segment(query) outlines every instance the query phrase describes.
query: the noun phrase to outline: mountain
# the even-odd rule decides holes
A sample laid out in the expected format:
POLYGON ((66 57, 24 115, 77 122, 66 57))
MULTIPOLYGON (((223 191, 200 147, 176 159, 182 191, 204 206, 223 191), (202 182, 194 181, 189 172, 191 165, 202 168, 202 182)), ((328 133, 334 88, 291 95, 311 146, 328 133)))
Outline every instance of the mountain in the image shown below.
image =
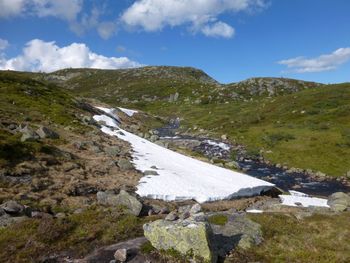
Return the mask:
POLYGON ((58 84, 78 96, 95 98, 114 106, 123 106, 137 109, 166 118, 181 117, 182 130, 195 132, 203 128, 206 133, 218 138, 222 135, 227 135, 230 141, 247 146, 252 154, 261 155, 267 160, 275 164, 292 168, 310 169, 316 172, 326 173, 331 176, 345 176, 350 169, 350 156, 348 131, 350 126, 347 120, 349 117, 350 87, 348 83, 333 85, 326 85, 318 83, 282 78, 253 78, 236 83, 228 84, 220 84, 200 70, 189 68, 167 67, 145 67, 136 69, 114 70, 68 69, 39 76, 46 80, 58 84))

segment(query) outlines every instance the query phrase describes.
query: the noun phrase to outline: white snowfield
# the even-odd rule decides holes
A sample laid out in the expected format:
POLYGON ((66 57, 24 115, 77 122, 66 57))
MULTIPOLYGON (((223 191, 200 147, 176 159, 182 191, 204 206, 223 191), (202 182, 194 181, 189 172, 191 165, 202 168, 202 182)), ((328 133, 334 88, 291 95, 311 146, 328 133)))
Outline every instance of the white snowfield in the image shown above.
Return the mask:
POLYGON ((142 177, 137 188, 137 194, 144 197, 169 201, 186 200, 193 199, 200 203, 219 200, 258 195, 262 192, 271 189, 274 185, 265 181, 243 174, 209 164, 183 155, 162 147, 126 131, 119 128, 115 120, 116 116, 112 115, 113 118, 106 116, 113 114, 113 110, 109 109, 105 111, 108 115, 95 115, 93 119, 105 121, 107 126, 103 126, 101 130, 105 133, 127 141, 132 145, 133 151, 132 155, 135 168, 142 172, 151 170, 155 171, 159 174, 142 177))
POLYGON ((131 117, 136 113, 138 113, 138 111, 129 109, 125 109, 125 108, 118 107, 119 110, 123 112, 130 117, 131 117))
POLYGON ((297 206, 308 207, 312 206, 319 207, 329 207, 327 203, 327 199, 318 198, 314 197, 310 197, 309 195, 299 192, 292 190, 288 192, 292 195, 279 195, 280 198, 283 205, 290 206, 297 206))

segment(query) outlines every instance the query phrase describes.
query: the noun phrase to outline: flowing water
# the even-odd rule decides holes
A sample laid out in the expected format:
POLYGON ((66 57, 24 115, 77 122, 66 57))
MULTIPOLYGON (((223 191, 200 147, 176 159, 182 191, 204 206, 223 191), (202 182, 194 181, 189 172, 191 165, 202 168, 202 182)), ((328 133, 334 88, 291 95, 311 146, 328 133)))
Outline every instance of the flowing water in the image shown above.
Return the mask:
MULTIPOLYGON (((245 158, 242 155, 237 162, 240 168, 247 174, 260 179, 273 183, 278 187, 285 191, 293 189, 299 191, 312 195, 323 196, 327 196, 337 191, 350 192, 350 187, 341 182, 334 179, 327 179, 319 181, 303 173, 289 173, 285 170, 259 161, 245 158)), ((171 121, 168 126, 157 129, 159 137, 162 138, 175 143, 181 141, 185 141, 190 144, 194 142, 196 143, 192 150, 200 153, 209 158, 216 158, 224 160, 230 160, 232 146, 219 141, 207 138, 197 137, 186 135, 176 134, 176 130, 180 127, 180 121, 177 119, 171 121)))

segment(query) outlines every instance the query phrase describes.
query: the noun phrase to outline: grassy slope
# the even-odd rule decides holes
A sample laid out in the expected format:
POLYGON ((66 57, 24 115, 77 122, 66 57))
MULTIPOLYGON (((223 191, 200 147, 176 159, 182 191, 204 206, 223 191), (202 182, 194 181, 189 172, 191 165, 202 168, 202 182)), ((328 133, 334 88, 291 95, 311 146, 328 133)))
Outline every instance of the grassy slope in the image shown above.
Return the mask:
MULTIPOLYGON (((113 71, 103 70, 65 70, 57 72, 49 76, 74 76, 63 84, 77 95, 97 98, 114 106, 123 106, 135 108, 166 117, 173 116, 180 116, 184 118, 183 125, 188 128, 195 125, 208 130, 217 136, 228 134, 230 140, 246 144, 253 153, 261 149, 265 150, 265 157, 275 163, 282 163, 289 166, 320 171, 335 176, 341 176, 350 170, 350 137, 349 133, 350 125, 350 84, 345 84, 324 86, 313 83, 287 79, 283 79, 287 88, 282 92, 280 86, 275 87, 277 96, 269 98, 266 93, 251 95, 249 90, 255 90, 259 79, 253 79, 253 85, 246 81, 241 83, 219 86, 212 81, 201 71, 189 68, 156 67, 147 67, 142 69, 122 70, 113 71), (180 95, 178 102, 168 104, 166 98, 178 91, 180 95), (157 96, 158 100, 150 101, 143 100, 142 95, 151 98, 157 96), (199 104, 193 103, 198 98, 202 99, 199 104), (233 96, 234 92, 239 95, 241 99, 233 96), (123 98, 128 98, 129 102, 122 102, 123 98), (293 88, 299 91, 292 94, 293 88), (130 102, 136 98, 139 102, 130 102)), ((268 89, 264 81, 278 80, 281 84, 281 79, 274 79, 267 78, 261 79, 263 90, 268 89)))
POLYGON ((298 221, 296 218, 284 215, 269 214, 257 215, 249 215, 252 219, 262 225, 264 241, 261 245, 252 249, 248 252, 242 252, 242 255, 236 254, 236 260, 226 262, 247 262, 246 259, 249 258, 248 262, 317 262, 328 263, 349 262, 350 260, 350 228, 349 213, 344 213, 336 216, 316 215, 298 221))
POLYGON ((283 163, 291 167, 318 170, 334 176, 341 176, 350 170, 350 84, 341 84, 306 90, 296 93, 273 98, 261 97, 249 102, 239 101, 224 104, 180 105, 165 103, 150 103, 141 109, 157 114, 180 116, 184 118, 183 124, 188 127, 198 126, 209 130, 215 135, 227 134, 230 139, 248 145, 252 150, 263 149, 269 153, 264 153, 266 158, 276 163, 283 163))

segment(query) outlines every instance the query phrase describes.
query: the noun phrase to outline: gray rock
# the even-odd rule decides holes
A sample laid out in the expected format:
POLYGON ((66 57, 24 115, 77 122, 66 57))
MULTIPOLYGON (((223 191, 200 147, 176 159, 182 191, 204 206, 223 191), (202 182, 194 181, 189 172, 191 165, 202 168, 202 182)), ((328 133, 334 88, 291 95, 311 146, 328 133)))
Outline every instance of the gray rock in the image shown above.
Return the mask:
POLYGON ((243 215, 235 214, 237 215, 223 214, 227 216, 229 221, 224 225, 217 225, 211 224, 214 234, 214 241, 216 249, 221 256, 225 255, 235 247, 238 247, 244 249, 248 249, 255 245, 259 244, 263 241, 262 235, 261 226, 258 224, 252 221, 243 215))
POLYGON ((125 249, 120 249, 116 250, 115 254, 114 255, 115 260, 118 262, 126 262, 127 260, 128 253, 127 249, 123 248, 125 249))
POLYGON ((16 215, 22 215, 24 212, 25 207, 22 205, 16 202, 11 200, 12 201, 8 201, 1 205, 1 207, 7 214, 16 215))
POLYGON ((183 206, 182 206, 178 208, 178 212, 181 213, 189 212, 191 210, 192 206, 190 205, 185 205, 183 206))
POLYGON ((202 211, 202 209, 200 205, 201 204, 194 204, 191 208, 189 212, 190 212, 191 216, 192 215, 196 214, 202 211))
POLYGON ((22 134, 21 140, 22 142, 29 141, 34 141, 39 139, 40 138, 38 134, 30 128, 27 126, 23 127, 25 128, 20 129, 20 131, 22 134))
POLYGON ((116 146, 109 146, 111 147, 106 147, 105 150, 106 154, 112 157, 114 157, 118 156, 121 152, 121 151, 120 147, 116 146))
POLYGON ((140 213, 142 209, 142 203, 135 197, 123 190, 122 189, 118 195, 111 193, 103 192, 101 191, 97 192, 97 200, 98 204, 109 206, 125 206, 132 215, 138 216, 140 213))
POLYGON ((163 209, 162 207, 159 213, 162 214, 168 214, 169 213, 169 209, 167 207, 163 207, 163 209))
POLYGON ((178 219, 178 217, 177 213, 174 211, 170 212, 165 218, 165 220, 170 221, 174 221, 178 219))
POLYGON ((157 142, 155 141, 159 140, 159 136, 157 135, 153 135, 150 137, 150 141, 153 142, 157 142))
POLYGON ((3 214, 5 215, 0 216, 0 228, 2 227, 6 227, 12 224, 18 223, 23 221, 29 218, 25 216, 14 217, 8 214, 3 214))
POLYGON ((184 222, 180 221, 172 222, 164 220, 159 220, 146 224, 143 227, 145 237, 150 241, 153 246, 159 250, 166 250, 173 249, 183 255, 187 255, 190 250, 194 257, 201 257, 206 262, 216 262, 216 259, 212 250, 211 249, 211 229, 208 223, 202 222, 194 222, 196 221, 184 222))
POLYGON ((234 161, 229 162, 225 163, 225 166, 230 168, 239 169, 240 167, 238 163, 234 161))
POLYGON ((54 139, 58 139, 59 137, 58 133, 57 133, 54 131, 44 126, 41 126, 36 132, 39 136, 42 139, 47 138, 54 139))
POLYGON ((341 192, 337 192, 335 193, 334 193, 330 196, 329 196, 327 204, 328 204, 333 211, 337 212, 341 212, 347 210, 348 207, 350 207, 350 196, 345 193, 341 192))
POLYGON ((179 219, 182 220, 184 220, 190 217, 191 215, 189 211, 187 211, 179 215, 179 219))
POLYGON ((117 164, 119 168, 123 171, 132 170, 134 168, 131 162, 127 159, 123 159, 125 158, 118 160, 117 164))
POLYGON ((158 171, 148 170, 145 170, 143 173, 145 176, 152 175, 156 176, 154 175, 160 175, 156 172, 158 171))

